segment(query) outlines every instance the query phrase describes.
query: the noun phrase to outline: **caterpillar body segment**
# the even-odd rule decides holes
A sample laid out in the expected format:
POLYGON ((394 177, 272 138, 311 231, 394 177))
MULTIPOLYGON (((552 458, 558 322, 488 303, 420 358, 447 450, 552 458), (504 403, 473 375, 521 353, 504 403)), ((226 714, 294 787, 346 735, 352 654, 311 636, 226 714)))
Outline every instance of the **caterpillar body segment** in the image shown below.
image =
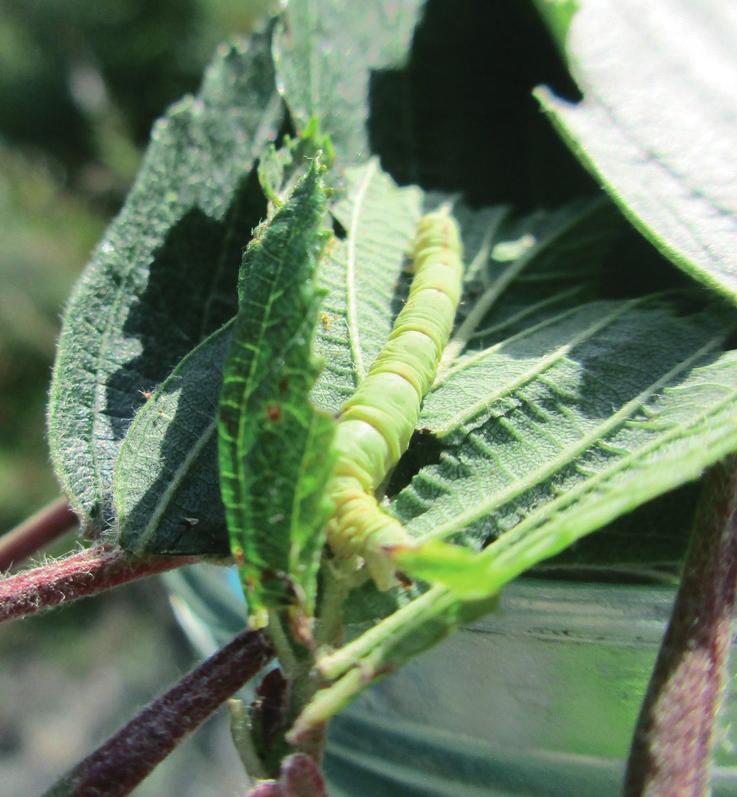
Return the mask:
POLYGON ((413 252, 414 273, 407 301, 395 322, 387 342, 371 366, 366 377, 340 411, 334 444, 337 460, 328 495, 336 507, 327 528, 328 541, 336 556, 345 559, 362 558, 380 589, 394 584, 394 569, 387 551, 392 545, 408 544, 409 538, 401 523, 380 508, 375 494, 407 448, 419 417, 422 401, 432 384, 442 354, 451 332, 462 288, 463 267, 460 236, 456 222, 445 209, 425 215, 419 222, 413 252))

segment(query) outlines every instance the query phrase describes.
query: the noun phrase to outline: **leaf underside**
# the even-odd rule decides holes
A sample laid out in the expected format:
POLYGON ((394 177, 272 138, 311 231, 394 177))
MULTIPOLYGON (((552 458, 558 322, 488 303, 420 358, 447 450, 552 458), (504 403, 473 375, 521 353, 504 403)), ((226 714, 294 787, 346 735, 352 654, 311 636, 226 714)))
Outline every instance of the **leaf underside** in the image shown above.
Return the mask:
POLYGON ((537 97, 566 141, 638 229, 680 268, 733 302, 737 301, 737 168, 733 152, 737 131, 735 95, 731 88, 737 79, 737 55, 730 43, 737 37, 737 20, 728 3, 710 2, 705 9, 686 0, 643 6, 633 0, 581 0, 571 21, 571 5, 539 0, 554 31, 563 39, 571 71, 585 98, 578 104, 570 104, 541 89, 537 97))

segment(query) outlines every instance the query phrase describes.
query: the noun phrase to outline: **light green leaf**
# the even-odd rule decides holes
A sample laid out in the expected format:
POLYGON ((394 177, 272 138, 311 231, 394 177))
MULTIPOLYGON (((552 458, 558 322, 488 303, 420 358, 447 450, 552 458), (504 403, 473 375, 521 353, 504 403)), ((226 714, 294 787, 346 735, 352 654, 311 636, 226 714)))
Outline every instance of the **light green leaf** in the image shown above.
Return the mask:
POLYGON ((339 163, 364 161, 370 154, 366 123, 368 119, 369 82, 372 71, 400 65, 407 54, 412 34, 423 6, 423 0, 402 0, 396 3, 385 0, 364 0, 358 5, 341 0, 291 0, 277 28, 274 41, 274 55, 279 85, 298 130, 302 130, 312 116, 318 116, 324 129, 332 138, 339 163))
MULTIPOLYGON (((697 4, 684 0, 644 6, 632 0, 579 0, 564 43, 571 70, 585 98, 578 105, 566 102, 541 89, 537 97, 573 151, 603 185, 634 225, 662 252, 687 273, 734 302, 737 298, 737 164, 734 155, 734 142, 737 132, 734 86, 737 79, 737 20, 729 3, 713 0, 697 4)), ((567 3, 547 11, 561 33, 566 27, 567 3)))
POLYGON ((316 594, 316 574, 324 538, 323 529, 326 516, 324 489, 333 467, 329 453, 334 427, 333 418, 316 410, 308 399, 318 368, 311 356, 311 344, 321 297, 315 283, 316 262, 326 237, 321 228, 327 206, 319 161, 315 161, 306 175, 298 184, 290 200, 258 231, 243 257, 240 305, 226 366, 220 404, 219 455, 222 492, 231 543, 252 614, 259 621, 262 610, 298 604, 310 614, 316 594))
POLYGON ((315 387, 314 396, 319 406, 335 412, 353 392, 387 338, 400 303, 406 294, 406 286, 402 284, 403 272, 412 243, 416 224, 422 213, 422 192, 416 188, 399 188, 380 168, 377 160, 372 160, 364 166, 346 171, 346 195, 330 211, 346 235, 332 240, 320 267, 320 281, 327 291, 317 337, 318 350, 325 362, 325 368, 315 387))
POLYGON ((463 599, 471 599, 477 597, 484 597, 490 593, 483 581, 480 587, 476 574, 479 555, 467 548, 449 544, 439 540, 430 540, 417 548, 402 549, 395 552, 396 562, 406 573, 428 582, 442 584, 463 599))
POLYGON ((144 165, 121 213, 108 230, 81 279, 67 307, 53 378, 49 411, 49 435, 53 463, 63 488, 77 511, 91 525, 102 528, 111 522, 112 468, 122 440, 136 410, 145 402, 144 394, 157 386, 192 347, 225 322, 235 310, 235 284, 242 245, 263 211, 263 200, 251 168, 255 159, 282 121, 281 103, 276 92, 267 37, 256 37, 247 45, 222 47, 206 75, 199 96, 180 101, 155 125, 144 165))

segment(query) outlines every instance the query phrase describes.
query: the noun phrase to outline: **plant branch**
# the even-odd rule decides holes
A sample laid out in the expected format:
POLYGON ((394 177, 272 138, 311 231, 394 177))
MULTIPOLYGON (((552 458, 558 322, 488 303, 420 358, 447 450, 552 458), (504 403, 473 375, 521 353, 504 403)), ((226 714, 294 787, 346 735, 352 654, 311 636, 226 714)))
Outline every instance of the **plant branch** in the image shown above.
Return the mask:
POLYGON ((229 697, 266 665, 273 654, 272 646, 263 633, 255 631, 244 631, 186 676, 165 694, 145 707, 140 714, 115 734, 46 793, 45 797, 92 797, 99 794, 108 797, 124 797, 162 761, 181 740, 195 729, 229 697))
POLYGON ((16 565, 75 526, 78 521, 66 499, 62 497, 52 502, 8 532, 0 536, 0 572, 8 570, 11 566, 16 565))
POLYGON ((29 615, 58 605, 64 602, 71 602, 129 582, 198 561, 197 557, 134 557, 118 548, 108 545, 99 545, 94 547, 35 568, 17 573, 0 581, 0 622, 29 615))
POLYGON ((737 580, 737 456, 732 456, 708 471, 697 510, 681 583, 635 730, 625 781, 624 796, 629 797, 651 794, 660 797, 702 797, 709 793, 710 770, 715 721, 724 688, 737 580))

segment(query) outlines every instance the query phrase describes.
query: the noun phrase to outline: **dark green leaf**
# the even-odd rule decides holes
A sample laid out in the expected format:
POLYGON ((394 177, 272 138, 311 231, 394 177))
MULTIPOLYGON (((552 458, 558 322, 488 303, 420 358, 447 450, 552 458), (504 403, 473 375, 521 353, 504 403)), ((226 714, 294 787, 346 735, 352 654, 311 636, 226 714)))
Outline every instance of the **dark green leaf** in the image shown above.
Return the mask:
POLYGON ((331 417, 314 409, 308 398, 319 369, 311 356, 311 346, 321 298, 315 282, 317 259, 327 236, 321 228, 327 208, 319 161, 315 161, 288 201, 265 226, 260 228, 243 257, 240 306, 226 367, 220 403, 219 450, 221 481, 232 551, 238 564, 251 611, 258 623, 263 609, 298 604, 310 614, 316 594, 316 573, 324 539, 323 528, 326 515, 324 488, 333 468, 330 452, 334 423, 331 417))
POLYGON ((399 65, 406 56, 412 34, 423 5, 423 0, 402 0, 398 2, 383 0, 364 0, 359 4, 351 4, 338 0, 291 0, 275 34, 274 55, 280 87, 298 129, 302 130, 313 116, 319 117, 323 128, 332 138, 339 163, 365 160, 370 153, 366 124, 369 113, 369 87, 371 71, 399 65))
MULTIPOLYGON (((159 553, 228 555, 229 547, 217 471, 216 417, 224 364, 232 334, 232 324, 227 325, 211 335, 182 360, 139 410, 123 442, 115 469, 114 498, 122 546, 138 552, 159 553)), ((321 147, 330 143, 314 129, 301 138, 287 141, 283 150, 269 147, 259 163, 259 180, 270 199, 269 214, 273 215, 321 147)))
POLYGON ((226 556, 230 553, 218 479, 216 422, 218 401, 222 382, 222 368, 232 337, 232 321, 211 335, 182 360, 139 410, 122 444, 114 472, 114 499, 120 534, 119 541, 124 548, 140 553, 167 554, 206 554, 226 556))
POLYGON ((112 471, 120 443, 146 391, 152 390, 191 348, 230 317, 235 309, 235 284, 241 248, 264 208, 252 165, 266 142, 274 136, 283 116, 270 61, 268 37, 257 37, 248 44, 223 47, 207 73, 199 97, 182 99, 154 128, 151 144, 138 179, 120 215, 110 227, 76 289, 67 308, 52 385, 49 418, 50 447, 57 475, 76 510, 97 528, 111 522, 112 471))
MULTIPOLYGON (((459 592, 465 571, 463 594, 475 598, 492 593, 531 566, 565 549, 574 541, 649 500, 700 475, 706 467, 737 448, 737 356, 721 348, 735 321, 716 312, 679 316, 658 298, 612 305, 592 304, 587 308, 597 316, 593 325, 585 322, 586 306, 561 321, 560 330, 573 321, 567 343, 548 341, 539 356, 516 348, 514 340, 475 365, 495 371, 496 388, 485 388, 483 402, 462 402, 454 389, 444 397, 451 414, 443 416, 437 431, 451 441, 439 464, 422 470, 397 501, 398 512, 406 514, 409 531, 428 541, 453 537, 478 546, 498 537, 468 568, 448 549, 448 574, 439 577, 442 555, 439 545, 401 559, 402 565, 421 578, 436 578, 459 592), (505 377, 507 353, 511 369, 505 377)), ((426 424, 440 406, 428 401, 426 424)), ((532 338, 521 335, 517 341, 525 348, 532 338)), ((435 400, 445 391, 441 385, 435 400)))

